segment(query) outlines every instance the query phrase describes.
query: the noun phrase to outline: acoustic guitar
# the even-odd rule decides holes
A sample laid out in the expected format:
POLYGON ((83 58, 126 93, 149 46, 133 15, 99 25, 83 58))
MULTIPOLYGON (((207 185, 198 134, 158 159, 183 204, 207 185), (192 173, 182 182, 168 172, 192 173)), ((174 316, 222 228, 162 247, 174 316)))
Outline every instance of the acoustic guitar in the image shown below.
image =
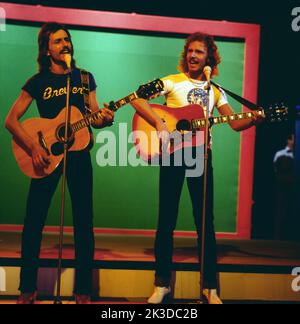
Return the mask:
MULTIPOLYGON (((65 108, 60 111, 57 117, 53 119, 37 118, 28 119, 21 124, 24 129, 41 147, 46 152, 49 162, 46 168, 36 168, 33 163, 31 154, 22 143, 15 138, 12 139, 13 152, 18 165, 24 174, 32 178, 42 178, 51 174, 59 165, 63 158, 63 149, 65 130, 65 108)), ((70 106, 70 120, 68 130, 68 137, 67 142, 69 151, 80 151, 85 149, 90 142, 90 133, 88 128, 93 122, 102 118, 102 114, 101 109, 88 115, 84 116, 76 106, 70 106)), ((140 86, 137 91, 132 93, 125 97, 115 102, 110 102, 108 108, 115 111, 135 99, 139 98, 150 99, 163 90, 163 82, 159 79, 140 86)))
MULTIPOLYGON (((135 113, 132 124, 133 131, 134 143, 138 153, 144 161, 149 162, 156 161, 163 154, 171 154, 185 147, 195 147, 204 143, 204 129, 206 122, 203 107, 199 105, 190 105, 179 108, 170 108, 163 105, 151 104, 152 109, 164 122, 170 131, 170 138, 169 145, 165 147, 162 146, 162 142, 155 128, 145 121, 142 117, 135 113)), ((288 107, 280 106, 273 107, 271 106, 267 109, 263 109, 257 110, 258 114, 265 116, 265 120, 272 123, 286 120, 288 116, 288 107)), ((236 120, 251 119, 253 116, 253 111, 249 111, 230 115, 223 115, 216 117, 209 117, 209 127, 218 124, 228 123, 236 120)))

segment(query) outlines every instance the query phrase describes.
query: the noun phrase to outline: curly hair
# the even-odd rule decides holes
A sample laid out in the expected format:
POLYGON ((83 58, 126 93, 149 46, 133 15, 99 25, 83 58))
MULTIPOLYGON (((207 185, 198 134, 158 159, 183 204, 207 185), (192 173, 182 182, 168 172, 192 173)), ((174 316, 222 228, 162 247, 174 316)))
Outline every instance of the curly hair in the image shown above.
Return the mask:
POLYGON ((38 40, 39 51, 37 60, 39 67, 39 72, 44 72, 49 71, 49 69, 51 65, 51 61, 49 55, 48 57, 49 44, 50 34, 57 32, 59 30, 64 30, 67 34, 70 40, 72 46, 71 51, 72 58, 71 63, 71 67, 75 69, 76 65, 75 61, 73 58, 74 51, 70 33, 66 28, 64 25, 59 24, 55 22, 50 22, 44 24, 39 31, 38 40))
POLYGON ((210 35, 199 32, 198 32, 191 34, 186 40, 183 50, 181 54, 181 58, 179 64, 177 68, 179 72, 188 72, 188 66, 187 57, 186 59, 188 49, 190 44, 193 42, 197 41, 204 42, 206 46, 208 51, 208 55, 206 65, 210 66, 212 70, 212 74, 211 72, 212 77, 218 75, 218 65, 221 61, 217 46, 215 43, 214 38, 210 35))

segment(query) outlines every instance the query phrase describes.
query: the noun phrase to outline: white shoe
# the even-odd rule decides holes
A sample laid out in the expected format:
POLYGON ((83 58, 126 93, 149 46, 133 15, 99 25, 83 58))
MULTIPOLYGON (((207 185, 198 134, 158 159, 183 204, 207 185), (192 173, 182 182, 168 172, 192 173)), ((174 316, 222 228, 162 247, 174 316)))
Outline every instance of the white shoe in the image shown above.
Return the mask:
POLYGON ((207 298, 208 304, 223 304, 222 300, 219 297, 216 289, 204 289, 203 291, 203 295, 207 298))
POLYGON ((148 300, 147 302, 150 304, 158 304, 162 303, 163 300, 165 296, 169 294, 171 292, 171 288, 169 287, 155 287, 154 291, 152 295, 148 300))

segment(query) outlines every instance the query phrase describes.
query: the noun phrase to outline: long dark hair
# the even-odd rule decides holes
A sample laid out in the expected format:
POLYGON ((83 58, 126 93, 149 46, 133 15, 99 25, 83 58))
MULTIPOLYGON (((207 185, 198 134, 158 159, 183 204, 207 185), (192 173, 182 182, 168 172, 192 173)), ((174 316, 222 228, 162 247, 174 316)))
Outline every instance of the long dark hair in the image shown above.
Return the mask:
POLYGON ((55 22, 51 22, 44 24, 41 28, 38 37, 38 41, 39 51, 37 60, 39 67, 39 72, 44 72, 49 71, 49 69, 51 65, 51 61, 49 56, 47 55, 49 47, 49 42, 50 34, 57 32, 59 30, 64 30, 67 34, 70 40, 72 46, 71 51, 72 58, 71 65, 72 68, 75 68, 76 66, 75 60, 73 58, 74 51, 70 33, 69 32, 66 28, 65 26, 55 22))
POLYGON ((197 41, 203 42, 206 46, 208 51, 208 55, 206 65, 210 66, 212 70, 212 76, 214 76, 218 74, 218 65, 221 61, 221 59, 216 45, 212 36, 199 32, 197 32, 192 34, 187 38, 185 43, 184 48, 181 54, 181 58, 178 66, 178 70, 181 72, 188 72, 188 65, 186 55, 187 57, 187 51, 190 44, 191 43, 197 41))

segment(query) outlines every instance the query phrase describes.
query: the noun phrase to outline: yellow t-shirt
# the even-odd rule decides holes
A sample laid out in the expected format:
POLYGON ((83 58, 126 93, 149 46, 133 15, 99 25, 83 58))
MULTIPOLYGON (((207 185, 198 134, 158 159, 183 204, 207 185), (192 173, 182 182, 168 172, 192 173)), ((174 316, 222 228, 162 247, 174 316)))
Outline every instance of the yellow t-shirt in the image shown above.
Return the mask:
MULTIPOLYGON (((206 81, 201 81, 188 78, 185 73, 178 73, 180 74, 170 75, 162 78, 164 85, 164 90, 161 94, 165 96, 166 100, 167 106, 171 108, 179 108, 188 105, 193 104, 197 104, 201 105, 205 110, 206 106, 206 99, 207 101, 206 91, 204 90, 207 83, 206 81)), ((223 105, 228 103, 226 95, 223 91, 218 90, 216 87, 212 86, 209 95, 209 116, 211 116, 213 112, 214 107, 220 108, 223 105)))

